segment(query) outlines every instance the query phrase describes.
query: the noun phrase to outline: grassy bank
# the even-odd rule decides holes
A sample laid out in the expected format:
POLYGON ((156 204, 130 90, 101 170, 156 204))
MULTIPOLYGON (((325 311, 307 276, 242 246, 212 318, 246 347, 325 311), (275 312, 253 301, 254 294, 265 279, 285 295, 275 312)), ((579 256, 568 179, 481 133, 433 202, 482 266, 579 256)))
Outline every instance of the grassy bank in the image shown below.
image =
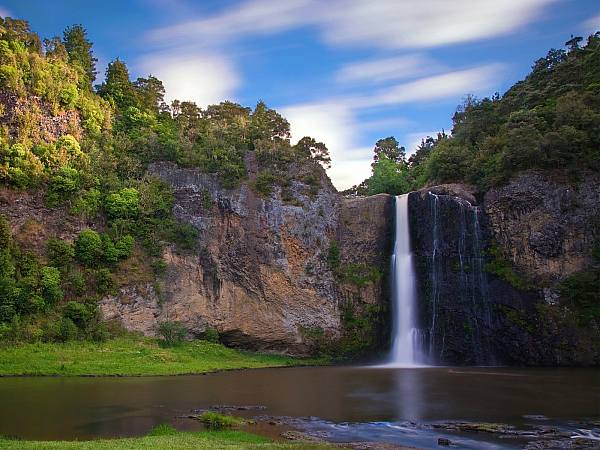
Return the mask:
POLYGON ((217 431, 211 432, 205 431, 203 432, 183 432, 162 436, 148 436, 137 438, 128 438, 108 440, 82 441, 36 441, 4 440, 0 438, 0 448, 10 450, 54 450, 71 449, 108 450, 117 449, 121 450, 134 449, 165 449, 172 450, 187 449, 202 450, 225 449, 229 450, 237 449, 329 449, 333 446, 305 443, 275 443, 266 438, 259 436, 239 431, 217 431))
POLYGON ((80 376, 85 375, 134 376, 169 375, 201 373, 230 369, 275 367, 322 363, 322 361, 300 359, 283 356, 251 353, 231 349, 218 344, 198 340, 184 343, 177 347, 163 348, 154 339, 131 336, 99 343, 76 341, 64 343, 39 343, 0 347, 0 376, 19 375, 30 375, 34 376, 49 375, 80 376))

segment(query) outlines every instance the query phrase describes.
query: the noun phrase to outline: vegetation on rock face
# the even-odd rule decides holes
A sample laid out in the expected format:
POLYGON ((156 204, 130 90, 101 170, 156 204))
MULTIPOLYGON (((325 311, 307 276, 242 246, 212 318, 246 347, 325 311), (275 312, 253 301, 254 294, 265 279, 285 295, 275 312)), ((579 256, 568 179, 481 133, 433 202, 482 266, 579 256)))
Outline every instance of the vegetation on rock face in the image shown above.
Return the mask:
MULTIPOLYGON (((0 217, 0 340, 37 342, 66 341, 73 339, 103 339, 110 335, 109 330, 99 319, 95 301, 120 288, 122 266, 129 259, 147 260, 156 278, 165 269, 161 256, 164 243, 174 243, 182 250, 193 250, 198 244, 198 232, 193 226, 180 223, 172 216, 173 195, 169 187, 148 175, 146 166, 153 161, 172 161, 216 175, 225 187, 234 187, 247 177, 254 178, 253 185, 259 194, 268 196, 275 187, 289 184, 289 164, 326 166, 331 162, 325 145, 307 137, 291 145, 289 122, 260 100, 253 110, 228 101, 202 109, 193 103, 176 101, 169 105, 164 102, 165 89, 161 81, 153 76, 131 79, 126 63, 118 58, 109 64, 102 84, 93 87, 97 74, 93 47, 82 24, 68 27, 62 35, 42 40, 30 29, 28 22, 7 17, 0 19, 0 100, 2 107, 0 122, 0 183, 10 188, 42 191, 47 207, 63 209, 86 220, 91 227, 64 239, 55 236, 48 239, 46 252, 37 253, 26 250, 12 238, 11 223, 0 217)), ((202 203, 213 205, 210 197, 202 203)))

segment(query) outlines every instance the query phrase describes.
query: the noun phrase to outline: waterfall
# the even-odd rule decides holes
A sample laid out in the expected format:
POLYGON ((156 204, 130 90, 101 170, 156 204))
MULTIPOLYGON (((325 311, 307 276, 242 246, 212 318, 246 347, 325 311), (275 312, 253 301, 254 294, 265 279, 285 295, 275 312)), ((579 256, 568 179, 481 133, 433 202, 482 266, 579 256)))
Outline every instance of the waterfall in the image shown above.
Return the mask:
POLYGON ((413 262, 413 256, 411 251, 408 210, 408 194, 395 197, 395 236, 394 249, 392 257, 392 296, 393 312, 392 347, 388 365, 402 367, 408 367, 423 364, 423 348, 425 340, 422 331, 417 328, 416 309, 417 299, 415 282, 416 278, 413 262))
POLYGON ((422 301, 427 303, 428 317, 423 325, 427 330, 427 360, 431 363, 443 363, 458 358, 462 361, 477 365, 493 364, 494 358, 488 335, 492 322, 492 311, 488 300, 487 281, 484 266, 484 242, 480 221, 480 208, 462 198, 428 192, 427 204, 429 209, 424 211, 430 224, 430 242, 423 241, 420 258, 427 258, 428 271, 420 276, 427 278, 429 290, 422 293, 422 301))

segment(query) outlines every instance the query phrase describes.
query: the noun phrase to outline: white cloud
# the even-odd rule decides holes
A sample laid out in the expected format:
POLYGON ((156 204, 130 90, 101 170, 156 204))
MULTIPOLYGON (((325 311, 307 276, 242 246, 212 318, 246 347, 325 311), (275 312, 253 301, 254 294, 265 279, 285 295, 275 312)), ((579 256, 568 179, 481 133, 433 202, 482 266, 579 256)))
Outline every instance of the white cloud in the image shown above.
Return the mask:
POLYGON ((553 0, 422 0, 417 2, 411 1, 385 0, 373 1, 347 0, 338 2, 326 17, 324 31, 325 39, 334 44, 368 45, 383 48, 423 48, 460 43, 488 38, 509 33, 533 20, 542 8, 553 2, 553 0))
POLYGON ((505 67, 500 64, 492 64, 473 68, 424 78, 414 81, 397 85, 380 91, 370 96, 365 96, 352 100, 353 106, 362 108, 425 101, 431 101, 471 93, 478 93, 492 86, 505 67))
POLYGON ((593 33, 600 30, 600 14, 598 14, 584 21, 582 25, 584 32, 589 33, 593 33))
POLYGON ((436 138, 437 134, 440 130, 434 131, 425 131, 410 133, 407 137, 408 143, 405 148, 406 148, 406 153, 407 157, 413 154, 424 139, 429 136, 436 138))
POLYGON ((282 31, 299 25, 306 21, 305 15, 308 7, 312 4, 314 0, 288 0, 284 1, 274 0, 250 0, 212 16, 188 21, 174 25, 152 30, 148 35, 150 40, 156 42, 179 43, 194 38, 209 39, 212 43, 254 34, 267 34, 282 31))
POLYGON ((396 80, 420 76, 440 69, 440 65, 430 58, 420 54, 410 55, 362 61, 346 65, 339 70, 336 75, 336 79, 341 82, 356 82, 377 83, 392 80, 396 80))
POLYGON ((9 10, 2 6, 0 6, 0 17, 13 17, 12 13, 9 10))
POLYGON ((328 174, 337 188, 341 190, 361 182, 370 175, 371 148, 362 148, 355 145, 359 138, 358 133, 358 122, 352 110, 342 103, 319 103, 295 105, 277 109, 290 121, 293 142, 305 136, 311 136, 327 145, 332 159, 332 168, 328 170, 328 174))
POLYGON ((202 107, 225 100, 232 100, 236 89, 240 83, 240 78, 231 62, 225 58, 211 53, 195 54, 181 54, 164 52, 147 55, 137 62, 142 72, 153 74, 163 81, 166 92, 166 100, 170 101, 174 99, 193 101, 202 107))
MULTIPOLYGON (((332 98, 322 102, 287 106, 278 109, 290 121, 292 137, 296 141, 304 136, 311 136, 327 145, 332 158, 332 168, 327 172, 337 189, 344 189, 360 182, 370 175, 371 148, 360 147, 355 144, 360 141, 361 131, 370 126, 368 121, 364 123, 355 117, 361 109, 424 101, 430 101, 477 92, 489 87, 503 66, 494 64, 425 78, 383 89, 370 96, 332 98)), ((435 136, 436 132, 424 133, 412 137, 408 149, 412 153, 422 138, 429 134, 435 136)), ((397 126, 401 127, 407 123, 399 121, 397 126)))
POLYGON ((509 33, 533 20, 540 10, 556 0, 422 0, 418 2, 394 0, 331 0, 326 2, 317 0, 250 0, 212 16, 188 21, 151 31, 148 36, 152 41, 170 44, 188 41, 192 38, 208 39, 216 42, 253 35, 269 34, 303 26, 316 26, 326 41, 334 45, 370 46, 380 48, 425 48, 478 40, 509 33))

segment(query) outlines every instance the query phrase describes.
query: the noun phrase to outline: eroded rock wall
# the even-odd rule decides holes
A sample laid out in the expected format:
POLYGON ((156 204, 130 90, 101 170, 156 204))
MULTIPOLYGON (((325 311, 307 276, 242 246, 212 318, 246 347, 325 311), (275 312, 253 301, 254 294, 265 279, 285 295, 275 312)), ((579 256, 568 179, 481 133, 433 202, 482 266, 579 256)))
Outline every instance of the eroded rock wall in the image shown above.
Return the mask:
MULTIPOLYGON (((383 278, 360 288, 342 281, 328 264, 327 255, 333 244, 339 248, 342 262, 356 260, 379 266, 386 262, 381 250, 388 247, 389 197, 385 196, 357 201, 347 201, 341 198, 321 169, 312 167, 321 175, 319 191, 299 181, 291 181, 285 202, 278 188, 267 198, 258 197, 247 183, 236 189, 223 189, 214 176, 166 163, 153 165, 150 171, 173 186, 176 200, 174 211, 177 218, 194 226, 200 232, 196 250, 180 254, 171 246, 163 256, 169 267, 159 285, 130 286, 101 301, 101 308, 106 319, 119 319, 128 328, 154 335, 158 323, 167 320, 179 320, 195 335, 201 335, 208 328, 217 329, 223 342, 230 345, 257 350, 306 355, 314 350, 316 334, 320 343, 338 341, 345 333, 341 310, 350 303, 360 314, 365 304, 386 303, 387 290, 382 287, 383 278)), ((302 172, 307 167, 291 167, 295 180, 302 179, 302 172)))
POLYGON ((600 363, 600 331, 594 323, 583 326, 576 321, 568 307, 560 304, 556 285, 573 273, 591 268, 592 262, 592 248, 599 236, 598 221, 600 210, 600 181, 596 175, 585 175, 577 183, 554 180, 535 171, 519 175, 506 185, 478 196, 472 187, 461 185, 435 186, 410 195, 411 231, 418 275, 421 326, 427 331, 429 349, 432 361, 443 364, 589 365, 600 363))

